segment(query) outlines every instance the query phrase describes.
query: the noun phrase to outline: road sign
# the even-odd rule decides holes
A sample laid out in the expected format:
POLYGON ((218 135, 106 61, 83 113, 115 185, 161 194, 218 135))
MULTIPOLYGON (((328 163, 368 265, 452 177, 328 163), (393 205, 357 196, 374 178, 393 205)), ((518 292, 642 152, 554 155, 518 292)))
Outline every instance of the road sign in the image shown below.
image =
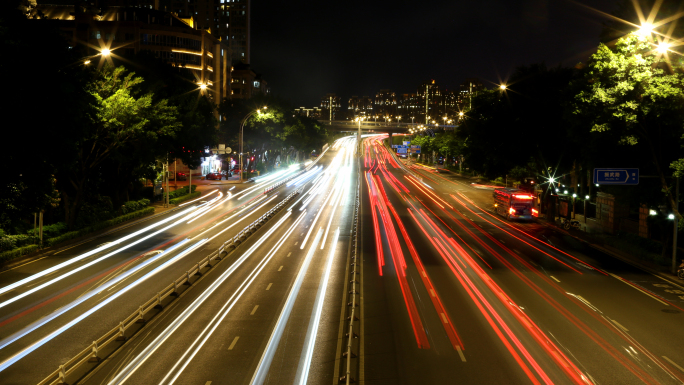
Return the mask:
POLYGON ((639 168, 594 168, 594 183, 601 185, 635 185, 639 184, 639 168))
POLYGON ((391 148, 398 148, 398 145, 391 145, 391 148))
POLYGON ((405 145, 397 145, 396 148, 400 149, 402 148, 406 149, 409 147, 405 145))
POLYGON ((405 146, 409 146, 410 145, 410 141, 403 141, 403 145, 405 146))
POLYGON ((400 154, 406 154, 408 149, 407 147, 399 147, 401 148, 397 148, 397 153, 400 154))

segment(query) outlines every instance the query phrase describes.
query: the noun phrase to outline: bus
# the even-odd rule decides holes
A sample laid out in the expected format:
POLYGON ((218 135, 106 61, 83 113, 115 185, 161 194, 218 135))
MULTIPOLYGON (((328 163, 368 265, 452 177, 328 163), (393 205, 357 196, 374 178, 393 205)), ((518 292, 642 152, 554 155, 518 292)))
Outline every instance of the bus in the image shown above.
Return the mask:
POLYGON ((496 213, 503 216, 508 219, 532 219, 538 217, 538 211, 534 206, 534 196, 530 193, 521 189, 509 188, 496 188, 493 193, 494 201, 494 206, 496 213))

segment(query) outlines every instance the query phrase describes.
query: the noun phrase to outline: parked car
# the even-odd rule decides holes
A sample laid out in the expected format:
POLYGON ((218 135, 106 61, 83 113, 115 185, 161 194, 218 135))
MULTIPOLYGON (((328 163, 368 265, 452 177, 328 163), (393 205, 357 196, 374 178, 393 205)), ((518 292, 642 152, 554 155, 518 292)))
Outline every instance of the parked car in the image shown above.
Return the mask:
POLYGON ((206 179, 209 180, 220 180, 223 178, 223 174, 219 172, 212 172, 214 173, 209 173, 206 175, 206 179))
POLYGON ((187 180, 187 176, 186 174, 181 172, 177 172, 175 176, 173 175, 175 174, 171 173, 169 175, 169 180, 176 180, 183 181, 187 180))
POLYGON ((232 176, 232 172, 228 170, 222 170, 221 172, 223 176, 227 179, 232 176))

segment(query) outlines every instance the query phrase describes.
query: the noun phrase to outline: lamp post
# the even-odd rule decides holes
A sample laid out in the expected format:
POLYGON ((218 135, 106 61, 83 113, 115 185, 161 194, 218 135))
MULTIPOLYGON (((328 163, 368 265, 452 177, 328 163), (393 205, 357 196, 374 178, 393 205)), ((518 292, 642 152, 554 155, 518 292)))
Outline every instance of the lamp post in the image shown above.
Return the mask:
MULTIPOLYGON (((262 109, 258 109, 251 112, 246 115, 242 120, 240 124, 240 151, 239 156, 240 178, 240 183, 242 183, 243 179, 243 144, 244 134, 243 136, 244 129, 244 125, 248 119, 250 117, 255 114, 260 114, 262 109)), ((264 105, 263 110, 268 109, 264 105)))

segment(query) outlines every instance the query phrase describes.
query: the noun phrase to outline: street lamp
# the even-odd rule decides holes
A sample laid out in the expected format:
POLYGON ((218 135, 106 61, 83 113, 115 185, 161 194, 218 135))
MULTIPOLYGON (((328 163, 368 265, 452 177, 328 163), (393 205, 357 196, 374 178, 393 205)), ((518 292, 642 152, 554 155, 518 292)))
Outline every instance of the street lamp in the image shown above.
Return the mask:
POLYGON ((110 55, 111 51, 109 49, 105 48, 103 49, 102 49, 100 53, 101 53, 102 56, 106 56, 110 55))
POLYGON ((508 87, 504 84, 501 84, 499 87, 501 91, 505 91, 507 88, 508 87))
POLYGON ((200 83, 200 88, 202 91, 206 90, 207 86, 206 84, 202 83, 201 85, 200 83))
POLYGON ((658 44, 657 49, 656 49, 658 53, 663 54, 665 54, 668 50, 670 46, 670 44, 663 41, 658 44))
POLYGON ((640 27, 637 33, 642 36, 647 37, 651 35, 653 33, 654 25, 650 23, 643 23, 640 27))
MULTIPOLYGON (((246 115, 242 120, 240 124, 240 153, 239 157, 240 177, 240 183, 243 179, 243 164, 242 160, 243 154, 244 125, 248 119, 250 117, 255 114, 261 114, 261 108, 251 112, 246 115)), ((265 105, 263 108, 265 111, 267 108, 265 105)))

